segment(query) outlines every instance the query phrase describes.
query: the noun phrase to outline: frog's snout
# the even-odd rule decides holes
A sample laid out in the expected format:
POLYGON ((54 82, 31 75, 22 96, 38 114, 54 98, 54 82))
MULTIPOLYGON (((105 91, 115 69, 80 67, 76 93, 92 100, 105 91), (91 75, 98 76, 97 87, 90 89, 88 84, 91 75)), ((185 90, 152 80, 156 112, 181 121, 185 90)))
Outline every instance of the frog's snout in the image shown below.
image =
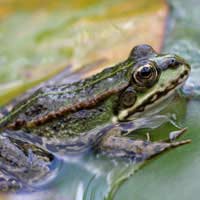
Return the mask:
POLYGON ((183 65, 185 69, 187 69, 189 72, 191 70, 190 63, 189 65, 188 61, 183 58, 179 56, 175 55, 176 61, 178 65, 183 65))

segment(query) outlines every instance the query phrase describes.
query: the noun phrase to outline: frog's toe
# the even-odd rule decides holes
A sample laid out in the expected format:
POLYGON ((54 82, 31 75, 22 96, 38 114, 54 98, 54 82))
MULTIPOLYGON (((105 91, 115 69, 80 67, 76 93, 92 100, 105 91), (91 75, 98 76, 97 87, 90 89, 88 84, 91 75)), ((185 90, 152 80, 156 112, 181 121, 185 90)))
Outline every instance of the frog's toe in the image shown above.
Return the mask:
POLYGON ((192 140, 191 139, 187 139, 187 140, 178 141, 176 142, 172 142, 170 143, 172 148, 175 147, 176 147, 190 143, 191 143, 192 140))
POLYGON ((168 138, 160 141, 161 142, 175 142, 175 140, 176 140, 184 134, 187 130, 187 128, 182 128, 182 129, 175 131, 170 132, 168 138))
POLYGON ((173 141, 183 135, 187 130, 187 128, 183 128, 183 129, 177 131, 173 131, 169 133, 169 140, 172 141, 173 141))
POLYGON ((186 132, 187 128, 183 128, 183 129, 176 131, 170 132, 169 134, 169 138, 160 141, 154 142, 149 142, 147 146, 143 148, 143 150, 146 154, 146 159, 150 158, 165 151, 169 149, 178 147, 186 144, 191 143, 191 139, 188 139, 180 141, 174 141, 177 139, 181 136, 186 132))
POLYGON ((175 148, 180 146, 183 145, 190 143, 192 141, 189 139, 186 140, 170 142, 151 142, 147 143, 147 145, 142 148, 142 153, 141 151, 142 155, 144 161, 145 160, 155 156, 172 148, 175 148))

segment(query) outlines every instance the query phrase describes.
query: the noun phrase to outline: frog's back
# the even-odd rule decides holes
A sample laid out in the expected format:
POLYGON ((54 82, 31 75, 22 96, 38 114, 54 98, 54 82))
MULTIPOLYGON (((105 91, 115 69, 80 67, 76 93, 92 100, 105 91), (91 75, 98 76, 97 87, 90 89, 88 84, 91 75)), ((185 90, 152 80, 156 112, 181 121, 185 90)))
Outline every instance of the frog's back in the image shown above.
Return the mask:
POLYGON ((52 118, 56 118, 65 114, 77 111, 83 109, 91 108, 111 95, 118 92, 127 86, 128 82, 128 78, 126 74, 127 68, 133 64, 128 60, 123 63, 119 64, 116 66, 103 70, 102 72, 84 80, 70 84, 56 85, 46 86, 38 90, 26 100, 20 103, 7 115, 0 120, 0 127, 4 127, 7 125, 14 128, 23 126, 28 123, 30 126, 36 123, 40 124, 45 122, 52 118))

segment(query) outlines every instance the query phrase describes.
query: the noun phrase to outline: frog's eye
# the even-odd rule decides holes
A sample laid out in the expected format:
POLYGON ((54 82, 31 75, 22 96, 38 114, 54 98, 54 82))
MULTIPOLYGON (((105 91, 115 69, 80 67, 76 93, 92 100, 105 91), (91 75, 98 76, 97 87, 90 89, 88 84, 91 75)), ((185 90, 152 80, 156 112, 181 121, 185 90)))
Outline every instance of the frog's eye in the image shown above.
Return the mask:
POLYGON ((148 88, 152 86, 157 81, 159 77, 158 69, 156 68, 155 64, 151 63, 148 63, 144 65, 137 68, 135 72, 133 74, 133 79, 137 86, 138 85, 139 87, 143 87, 148 88))
POLYGON ((123 92, 120 96, 120 104, 124 107, 129 107, 133 105, 133 103, 134 105, 137 99, 136 91, 131 87, 129 87, 124 91, 123 92))

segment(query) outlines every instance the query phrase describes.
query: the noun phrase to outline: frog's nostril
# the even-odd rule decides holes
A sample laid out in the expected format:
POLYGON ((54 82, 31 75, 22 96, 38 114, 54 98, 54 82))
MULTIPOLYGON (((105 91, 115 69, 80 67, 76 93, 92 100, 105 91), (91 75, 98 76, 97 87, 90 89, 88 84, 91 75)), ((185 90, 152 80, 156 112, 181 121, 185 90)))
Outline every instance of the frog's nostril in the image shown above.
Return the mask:
POLYGON ((172 68, 176 68, 182 63, 178 61, 173 58, 169 61, 169 63, 168 67, 172 68))

